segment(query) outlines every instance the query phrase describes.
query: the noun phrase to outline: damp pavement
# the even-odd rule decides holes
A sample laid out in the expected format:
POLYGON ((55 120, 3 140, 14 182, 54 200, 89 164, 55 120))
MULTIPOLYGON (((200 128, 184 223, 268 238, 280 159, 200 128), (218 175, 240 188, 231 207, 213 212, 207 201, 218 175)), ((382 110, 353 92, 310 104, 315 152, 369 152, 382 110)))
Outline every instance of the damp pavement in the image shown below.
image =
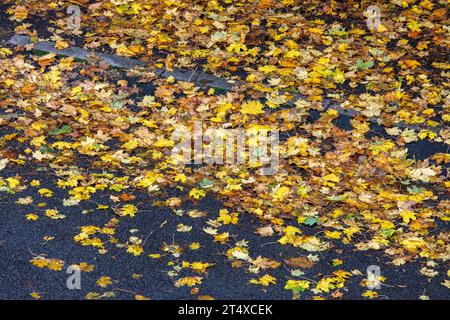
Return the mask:
MULTIPOLYGON (((83 202, 78 206, 63 207, 62 199, 67 198, 66 192, 54 185, 52 174, 34 167, 26 167, 19 172, 14 172, 9 167, 2 170, 2 176, 12 176, 17 173, 29 180, 36 179, 41 181, 41 187, 56 191, 52 198, 45 198, 46 208, 56 208, 67 217, 62 220, 53 220, 42 216, 36 221, 26 220, 25 215, 30 213, 30 207, 14 203, 20 197, 31 196, 36 199, 36 191, 31 188, 17 194, 0 193, 0 299, 31 299, 30 293, 37 292, 45 299, 83 299, 90 292, 103 293, 109 291, 115 291, 115 299, 133 299, 136 294, 155 299, 195 299, 199 295, 208 295, 218 299, 292 299, 291 292, 283 288, 287 280, 293 279, 286 264, 268 272, 277 279, 277 284, 266 287, 250 284, 249 280, 257 277, 242 268, 233 268, 224 253, 229 247, 212 242, 211 237, 202 230, 208 218, 216 217, 223 204, 209 196, 199 203, 186 202, 184 210, 197 209, 207 212, 208 216, 196 219, 186 216, 177 216, 168 208, 152 206, 153 199, 146 194, 135 193, 136 199, 132 201, 140 210, 134 218, 121 217, 116 236, 120 242, 125 242, 132 234, 146 240, 144 246, 145 254, 136 257, 113 245, 107 245, 108 252, 102 255, 95 248, 82 246, 74 242, 73 237, 80 232, 79 226, 90 225, 102 226, 116 216, 112 210, 94 210, 90 213, 81 214, 97 207, 97 203, 113 205, 107 196, 97 192, 92 198, 92 203, 83 202), (161 253, 162 244, 186 245, 196 241, 203 246, 197 251, 184 250, 180 259, 188 261, 201 261, 216 264, 205 273, 197 295, 190 294, 190 287, 174 287, 174 281, 183 276, 195 275, 181 272, 179 276, 172 278, 166 273, 172 269, 167 263, 176 259, 166 254, 160 259, 150 259, 147 255, 151 253, 161 253), (66 283, 69 276, 66 272, 67 266, 86 262, 95 266, 94 271, 81 274, 81 289, 68 289, 66 283), (66 261, 62 272, 36 268, 29 260, 38 255, 66 261), (102 276, 110 276, 114 283, 104 289, 96 285, 96 280, 102 276), (193 226, 192 231, 188 233, 175 232, 179 223, 193 226), (44 237, 54 237, 49 241, 45 241, 44 237), (135 274, 140 274, 141 278, 135 279, 135 274)), ((333 249, 318 253, 320 260, 314 268, 305 270, 304 278, 314 278, 318 275, 328 276, 337 269, 329 262, 337 257, 345 263, 337 268, 349 271, 359 269, 363 275, 350 277, 343 289, 343 299, 362 299, 361 295, 367 288, 361 286, 360 281, 364 279, 367 268, 372 265, 380 266, 381 275, 387 279, 378 291, 381 299, 418 299, 422 294, 434 299, 448 299, 448 289, 441 285, 446 275, 446 268, 442 265, 436 268, 440 275, 429 279, 418 272, 425 264, 425 260, 418 260, 400 267, 393 267, 380 251, 354 251, 351 246, 336 245, 333 249)), ((236 241, 247 240, 251 257, 264 256, 281 262, 291 257, 303 256, 308 253, 292 246, 282 246, 277 243, 277 237, 261 237, 253 232, 262 225, 256 217, 242 213, 238 225, 230 225, 230 247, 236 241)), ((428 155, 427 148, 417 147, 411 157, 422 158, 428 155)), ((302 231, 307 234, 319 233, 319 228, 302 226, 302 231)), ((314 294, 306 291, 301 298, 310 299, 314 294)), ((433 145, 433 151, 446 151, 433 145)), ((438 229, 448 228, 448 224, 441 224, 438 229)))

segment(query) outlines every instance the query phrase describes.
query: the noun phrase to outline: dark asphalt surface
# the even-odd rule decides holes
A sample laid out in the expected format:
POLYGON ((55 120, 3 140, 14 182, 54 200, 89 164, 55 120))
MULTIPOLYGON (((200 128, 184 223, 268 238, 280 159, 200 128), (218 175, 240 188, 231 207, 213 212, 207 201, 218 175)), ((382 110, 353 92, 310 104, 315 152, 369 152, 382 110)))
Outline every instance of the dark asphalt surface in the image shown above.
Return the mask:
MULTIPOLYGON (((247 281, 256 277, 242 268, 232 268, 227 257, 216 253, 226 251, 226 246, 212 242, 211 237, 201 230, 205 225, 206 218, 193 219, 188 216, 178 217, 168 209, 152 207, 149 197, 139 193, 134 203, 142 210, 133 218, 121 218, 116 238, 124 242, 131 235, 129 230, 138 229, 136 235, 143 238, 150 234, 144 246, 145 253, 138 257, 125 253, 125 249, 108 245, 108 252, 102 256, 94 248, 77 245, 72 239, 83 225, 94 225, 101 226, 116 215, 110 210, 100 211, 89 214, 81 214, 82 209, 90 209, 88 205, 69 207, 62 206, 62 198, 67 197, 64 191, 56 193, 53 198, 44 198, 48 208, 57 208, 67 216, 64 220, 53 220, 42 216, 38 221, 27 221, 24 216, 30 212, 30 207, 15 204, 16 198, 29 195, 36 198, 36 190, 29 189, 16 195, 1 194, 0 199, 0 299, 30 299, 30 292, 39 292, 44 299, 83 299, 88 292, 114 291, 117 299, 133 299, 135 293, 154 299, 196 299, 188 287, 176 288, 172 279, 166 274, 170 269, 166 262, 175 260, 172 256, 163 256, 161 260, 150 259, 146 254, 161 252, 161 245, 175 243, 181 245, 198 242, 204 246, 198 251, 184 250, 180 259, 188 261, 200 261, 217 263, 205 274, 198 295, 211 295, 217 299, 291 299, 291 292, 282 288, 288 279, 292 279, 287 266, 282 266, 268 273, 277 278, 277 284, 267 288, 251 284, 247 281), (82 273, 81 290, 67 290, 65 267, 83 261, 96 265, 94 271, 89 273, 82 273), (67 262, 62 272, 36 268, 28 261, 36 255, 44 255, 48 258, 56 258, 67 262), (114 280, 114 284, 105 289, 98 287, 94 282, 101 276, 109 276, 114 280), (176 233, 176 227, 180 222, 194 227, 190 233, 176 233), (46 236, 53 236, 54 240, 46 242, 42 239, 46 236), (132 274, 143 274, 142 278, 137 280, 133 278, 132 274), (167 223, 160 229, 162 222, 167 223)), ((330 264, 331 259, 338 258, 344 261, 344 265, 338 268, 348 271, 359 269, 363 276, 353 276, 346 282, 343 299, 360 299, 365 288, 358 283, 365 278, 365 269, 370 265, 380 265, 382 275, 387 278, 379 293, 381 299, 416 299, 422 295, 427 295, 432 299, 449 299, 448 289, 439 284, 445 279, 446 268, 438 266, 439 275, 431 280, 417 272, 426 261, 420 261, 393 268, 380 252, 374 251, 359 252, 338 245, 336 249, 318 253, 321 262, 310 271, 305 269, 305 278, 312 278, 318 274, 328 275, 337 269, 330 264)), ((260 255, 281 261, 290 257, 305 255, 305 251, 289 246, 281 246, 276 243, 277 237, 262 238, 252 232, 261 224, 253 216, 242 214, 238 225, 229 228, 231 236, 236 241, 247 239, 251 257, 260 255)), ((184 209, 196 208, 208 212, 210 217, 215 217, 222 205, 210 197, 198 204, 188 203, 184 209)), ((28 179, 39 179, 44 187, 57 191, 46 173, 29 170, 20 174, 28 179)), ((106 204, 109 200, 97 193, 92 200, 106 204)), ((302 229, 305 233, 317 233, 316 229, 307 227, 302 229)), ((313 292, 305 292, 301 298, 312 298, 313 292)), ((1 175, 8 176, 13 173, 5 171, 1 175)), ((182 272, 180 276, 196 275, 182 272)))

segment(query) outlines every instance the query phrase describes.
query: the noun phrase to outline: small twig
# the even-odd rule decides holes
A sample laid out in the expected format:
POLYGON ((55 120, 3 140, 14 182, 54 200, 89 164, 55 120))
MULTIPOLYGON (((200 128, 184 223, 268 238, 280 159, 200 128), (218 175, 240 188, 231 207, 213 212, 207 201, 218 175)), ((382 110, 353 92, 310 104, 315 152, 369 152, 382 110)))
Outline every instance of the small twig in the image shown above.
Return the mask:
POLYGON ((191 82, 191 80, 196 71, 197 71, 198 67, 196 67, 190 76, 188 80, 188 82, 191 82))
POLYGON ((154 232, 152 231, 151 231, 144 240, 142 244, 142 246, 143 248, 145 244, 150 235, 154 232))

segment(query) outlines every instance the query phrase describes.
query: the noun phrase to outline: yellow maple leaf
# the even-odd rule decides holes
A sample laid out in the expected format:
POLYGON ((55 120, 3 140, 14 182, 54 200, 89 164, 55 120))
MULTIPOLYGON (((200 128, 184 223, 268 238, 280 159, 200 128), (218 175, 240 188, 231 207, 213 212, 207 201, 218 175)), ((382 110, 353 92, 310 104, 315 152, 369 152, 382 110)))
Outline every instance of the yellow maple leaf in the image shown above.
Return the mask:
POLYGON ((405 248, 411 251, 414 251, 425 246, 426 246, 426 244, 425 240, 422 239, 424 238, 414 237, 410 237, 410 238, 402 240, 401 243, 405 248))
POLYGON ((197 285, 201 283, 202 277, 194 276, 196 277, 186 277, 178 279, 175 283, 175 285, 176 287, 187 286, 191 287, 197 285))
POLYGON ((131 204, 125 204, 119 211, 119 215, 123 216, 127 216, 134 217, 138 210, 137 207, 131 204))
POLYGON ((27 18, 29 13, 28 14, 28 9, 26 6, 22 5, 18 5, 13 8, 9 8, 8 11, 9 14, 13 14, 13 18, 18 21, 21 21, 27 18))
POLYGON ((123 56, 135 56, 136 54, 137 53, 133 51, 131 47, 127 47, 126 45, 122 44, 121 44, 117 46, 116 51, 117 54, 123 56))
POLYGON ((152 171, 148 171, 143 178, 144 179, 141 179, 137 185, 137 186, 147 188, 154 184, 154 183, 158 181, 159 178, 161 178, 161 174, 152 171))
POLYGON ((59 40, 57 40, 55 44, 55 48, 59 50, 62 50, 68 48, 70 46, 68 42, 59 40))
POLYGON ((227 232, 223 232, 225 233, 221 233, 214 236, 214 241, 218 242, 222 244, 227 242, 229 238, 229 233, 227 232))
POLYGON ((30 296, 35 299, 41 299, 41 297, 40 293, 36 292, 32 292, 31 294, 30 292, 30 296))
POLYGON ((153 144, 155 147, 171 147, 175 145, 174 141, 167 139, 163 138, 158 140, 153 144))
POLYGON ((5 179, 8 183, 8 185, 9 189, 13 190, 14 189, 20 185, 20 181, 18 179, 9 177, 10 178, 5 179))
POLYGON ((265 274, 265 275, 257 279, 253 279, 249 280, 250 283, 255 284, 259 284, 264 286, 268 286, 271 284, 276 284, 276 278, 268 274, 265 274))
POLYGON ((31 263, 37 267, 42 269, 45 268, 56 271, 61 271, 64 265, 64 261, 56 259, 48 259, 41 256, 38 256, 30 260, 31 263))
POLYGON ((194 242, 190 244, 189 247, 191 250, 198 250, 200 248, 200 244, 198 242, 194 242))
POLYGON ((223 224, 237 224, 239 219, 237 213, 233 213, 229 214, 227 209, 221 209, 219 212, 219 219, 218 217, 217 221, 223 222, 223 224))
POLYGON ((324 175, 324 180, 332 182, 339 182, 340 180, 339 176, 335 175, 337 174, 332 173, 330 174, 329 174, 325 176, 324 175))
POLYGON ((324 233, 327 238, 335 239, 339 239, 340 238, 342 233, 338 231, 333 231, 325 230, 324 233))
POLYGON ((190 263, 186 261, 183 261, 182 263, 182 267, 185 268, 190 268, 199 273, 203 273, 206 272, 206 269, 214 265, 215 264, 203 262, 194 262, 190 263))
POLYGON ((440 284, 442 285, 449 289, 450 289, 450 280, 446 279, 440 284))
POLYGON ((123 147, 127 150, 130 151, 138 147, 139 143, 135 140, 130 140, 124 144, 123 143, 123 147))
POLYGON ((36 121, 31 124, 31 128, 32 128, 37 131, 41 131, 43 129, 47 128, 48 126, 45 122, 41 121, 36 121))
POLYGON ((94 269, 94 265, 91 265, 85 262, 82 262, 78 265, 75 266, 80 270, 84 272, 92 272, 94 269))
POLYGON ((193 198, 198 200, 201 197, 205 197, 206 194, 204 190, 196 188, 194 188, 189 192, 189 196, 193 198))
POLYGON ((45 215, 50 218, 53 219, 61 219, 65 218, 65 215, 60 214, 58 210, 56 209, 48 209, 46 210, 45 211, 45 215))
POLYGON ((52 197, 53 195, 53 191, 50 190, 45 188, 42 188, 38 190, 38 192, 41 196, 48 197, 52 197))
POLYGON ((288 280, 284 288, 288 290, 291 290, 295 292, 301 292, 309 288, 310 286, 310 282, 306 280, 288 280))
POLYGON ((285 186, 281 186, 276 188, 275 188, 272 194, 273 197, 275 201, 281 201, 285 199, 289 194, 290 190, 291 189, 285 186))
POLYGON ((415 70, 421 64, 418 61, 414 60, 407 59, 405 60, 399 61, 399 64, 401 68, 406 69, 410 69, 415 70))
POLYGON ((30 182, 30 186, 35 187, 40 185, 40 181, 38 180, 33 180, 30 182))
POLYGON ((257 101, 254 101, 246 102, 241 105, 241 109, 240 111, 242 114, 255 115, 261 114, 265 112, 261 109, 264 107, 262 103, 256 100, 257 101))
POLYGON ((404 223, 410 224, 408 223, 412 220, 416 220, 416 218, 415 213, 409 210, 404 210, 400 212, 400 216, 402 217, 404 223))
POLYGON ((183 183, 184 183, 188 180, 187 179, 186 175, 182 174, 183 173, 178 173, 174 178, 175 182, 179 182, 179 181, 183 183))
POLYGON ((247 51, 247 48, 245 44, 239 43, 233 43, 229 45, 226 50, 230 53, 238 53, 247 51))
POLYGON ((422 130, 418 133, 418 137, 423 140, 424 139, 428 137, 431 141, 432 140, 437 137, 437 134, 435 132, 428 130, 422 130))
POLYGON ((140 245, 136 244, 133 244, 128 246, 127 251, 128 253, 132 253, 134 256, 138 256, 142 254, 144 250, 143 249, 140 245))
POLYGON ((345 73, 338 68, 334 71, 334 73, 333 78, 334 82, 341 84, 345 82, 346 78, 345 77, 345 73))
POLYGON ((113 283, 111 278, 108 276, 101 276, 96 282, 97 285, 101 287, 105 288, 109 285, 113 283))
POLYGON ((335 288, 335 285, 332 283, 334 282, 333 278, 328 277, 324 277, 318 282, 315 289, 324 292, 329 292, 330 290, 335 288))
POLYGON ((368 290, 363 293, 362 294, 363 297, 366 297, 372 299, 378 297, 378 293, 374 291, 370 290, 368 290))
POLYGON ((36 214, 29 213, 31 214, 27 214, 26 217, 26 219, 29 220, 35 221, 39 219, 39 215, 38 217, 36 214))
POLYGON ((277 67, 273 65, 265 65, 267 66, 262 66, 258 68, 258 71, 268 74, 266 73, 270 73, 273 72, 277 70, 277 67))
POLYGON ((12 54, 13 53, 10 49, 6 48, 0 48, 0 57, 4 58, 4 57, 12 54))
POLYGON ((413 20, 409 22, 408 21, 407 26, 411 31, 416 32, 421 32, 421 25, 418 21, 414 20, 413 20))

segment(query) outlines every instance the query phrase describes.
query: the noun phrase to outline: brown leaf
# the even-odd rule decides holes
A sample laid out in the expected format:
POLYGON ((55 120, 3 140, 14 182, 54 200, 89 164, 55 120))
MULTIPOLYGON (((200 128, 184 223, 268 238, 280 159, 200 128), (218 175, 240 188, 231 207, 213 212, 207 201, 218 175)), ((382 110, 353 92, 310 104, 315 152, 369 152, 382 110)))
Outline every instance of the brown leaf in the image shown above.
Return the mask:
POLYGON ((37 88, 37 86, 31 83, 26 83, 20 90, 21 94, 26 95, 26 96, 31 94, 34 93, 37 88))
POLYGON ((306 257, 293 257, 286 260, 284 260, 286 264, 292 267, 298 268, 302 268, 307 269, 314 267, 315 263, 316 262, 312 261, 306 257))
POLYGON ((259 4, 259 7, 263 8, 267 8, 271 6, 272 4, 272 0, 260 0, 258 6, 259 4))
POLYGON ((251 260, 253 265, 263 269, 273 269, 277 268, 280 264, 280 263, 272 259, 263 257, 262 256, 258 256, 255 260, 251 260))
POLYGON ((56 55, 55 53, 51 53, 47 54, 38 58, 37 61, 40 66, 43 67, 50 65, 55 59, 56 55))
POLYGON ((260 235, 264 237, 268 237, 273 235, 274 233, 274 231, 271 225, 267 225, 267 226, 260 227, 256 229, 255 233, 260 235))
POLYGON ((434 10, 431 16, 431 20, 445 20, 447 17, 447 10, 446 8, 442 8, 440 9, 434 10))
POLYGON ((339 291, 341 290, 338 290, 334 291, 331 295, 332 297, 338 299, 336 298, 341 298, 343 296, 343 292, 339 291))
POLYGON ((131 201, 135 199, 136 197, 136 196, 132 194, 123 193, 119 195, 119 199, 124 202, 131 201))
POLYGON ((173 71, 173 67, 175 56, 175 55, 171 53, 172 54, 168 54, 165 61, 165 65, 167 70, 169 71, 173 71))

